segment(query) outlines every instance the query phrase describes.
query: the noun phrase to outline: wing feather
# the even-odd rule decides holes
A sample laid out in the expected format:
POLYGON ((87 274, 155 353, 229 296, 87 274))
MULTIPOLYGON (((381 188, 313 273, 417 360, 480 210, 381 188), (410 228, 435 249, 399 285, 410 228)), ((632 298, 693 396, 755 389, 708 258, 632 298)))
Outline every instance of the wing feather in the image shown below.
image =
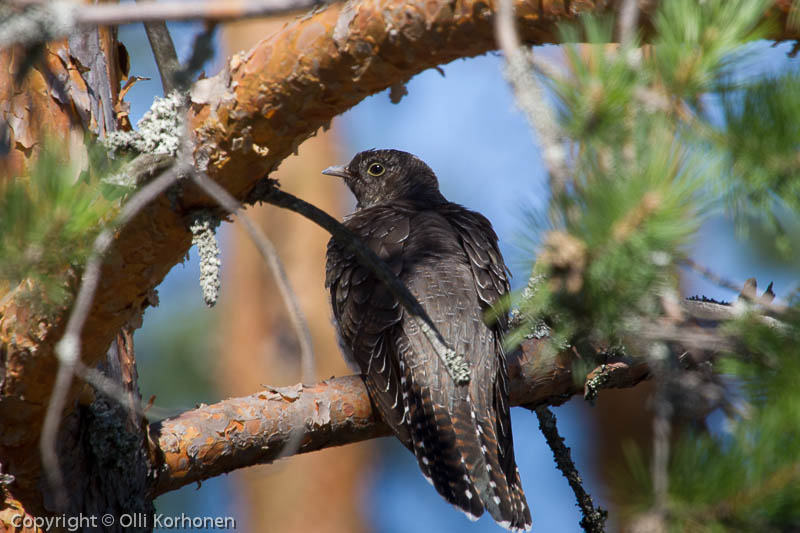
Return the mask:
MULTIPOLYGON (((326 286, 330 290, 334 317, 338 327, 341 344, 350 364, 363 374, 371 398, 381 416, 405 445, 410 448, 411 442, 404 422, 406 405, 399 400, 401 395, 400 376, 395 353, 394 332, 402 318, 402 309, 388 290, 369 270, 358 263, 355 254, 331 238, 328 244, 326 271, 326 286)), ((346 226, 387 263, 397 275, 403 271, 403 241, 408 237, 409 223, 407 215, 391 209, 381 209, 371 217, 355 215, 345 222, 346 226)))

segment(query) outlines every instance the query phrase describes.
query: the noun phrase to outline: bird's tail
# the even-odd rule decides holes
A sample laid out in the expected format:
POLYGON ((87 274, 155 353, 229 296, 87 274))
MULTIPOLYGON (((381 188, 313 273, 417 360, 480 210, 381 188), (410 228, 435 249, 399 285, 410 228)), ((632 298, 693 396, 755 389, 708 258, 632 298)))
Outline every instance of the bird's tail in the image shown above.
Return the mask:
POLYGON ((481 498, 487 510, 502 527, 514 531, 527 531, 531 529, 532 522, 530 512, 521 483, 514 456, 513 444, 508 418, 504 418, 502 409, 495 407, 495 417, 485 413, 475 412, 470 404, 471 415, 478 435, 483 462, 473 472, 476 486, 482 487, 481 498))
POLYGON ((510 439, 510 424, 502 428, 504 437, 499 443, 491 413, 479 413, 474 410, 466 387, 460 387, 455 391, 461 398, 448 398, 439 387, 431 388, 424 376, 415 376, 413 371, 401 363, 401 383, 412 447, 423 475, 447 501, 463 512, 472 520, 476 520, 486 509, 499 524, 507 529, 516 531, 529 530, 531 526, 531 517, 513 457, 513 444, 510 439))

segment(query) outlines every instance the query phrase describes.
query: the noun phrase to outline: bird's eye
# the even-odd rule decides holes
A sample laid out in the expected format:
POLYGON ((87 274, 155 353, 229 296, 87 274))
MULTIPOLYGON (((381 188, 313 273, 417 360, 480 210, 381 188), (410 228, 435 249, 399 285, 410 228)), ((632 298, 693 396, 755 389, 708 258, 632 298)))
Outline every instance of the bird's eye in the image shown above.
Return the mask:
POLYGON ((385 173, 385 167, 379 163, 373 163, 368 167, 367 171, 371 176, 378 177, 385 173))

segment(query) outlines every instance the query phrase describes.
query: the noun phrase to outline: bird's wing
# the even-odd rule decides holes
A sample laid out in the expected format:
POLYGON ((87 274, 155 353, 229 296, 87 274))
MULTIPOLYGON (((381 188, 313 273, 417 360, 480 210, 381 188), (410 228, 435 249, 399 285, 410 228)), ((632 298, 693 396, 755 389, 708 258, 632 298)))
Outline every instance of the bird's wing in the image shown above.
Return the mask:
MULTIPOLYGON (((458 234, 462 246, 467 255, 475 282, 477 292, 483 309, 488 309, 500 298, 510 292, 509 278, 510 274, 503 260, 498 244, 498 239, 489 221, 483 215, 465 208, 451 204, 452 211, 448 212, 448 219, 458 234)), ((500 315, 495 329, 502 332, 507 325, 505 315, 500 315)))
MULTIPOLYGON (((470 413, 468 387, 456 386, 430 342, 414 321, 405 315, 395 338, 404 404, 408 411, 408 426, 414 453, 423 474, 444 498, 472 518, 480 516, 484 510, 484 504, 471 472, 481 460, 480 444, 470 413)), ((455 234, 445 219, 434 210, 417 211, 411 220, 411 233, 405 244, 404 267, 401 278, 423 307, 449 346, 466 355, 476 330, 471 321, 479 314, 470 271, 455 234)))
MULTIPOLYGON (((474 370, 470 394, 477 400, 472 403, 483 408, 476 415, 483 446, 489 450, 497 450, 496 454, 486 453, 486 463, 490 465, 491 483, 498 489, 498 495, 503 501, 506 496, 510 498, 513 507, 511 515, 503 508, 504 521, 510 521, 512 529, 529 529, 531 525, 531 515, 525 498, 515 460, 508 399, 509 395, 507 365, 501 339, 508 323, 505 313, 498 313, 490 328, 493 334, 493 341, 490 347, 495 356, 490 358, 493 364, 484 364, 474 370), (492 383, 493 387, 487 387, 485 383, 492 383)), ((458 234, 462 246, 468 258, 481 308, 486 313, 495 302, 510 292, 509 274, 499 249, 497 237, 489 221, 478 213, 462 208, 454 208, 447 218, 458 234)))
MULTIPOLYGON (((326 285, 330 290, 334 315, 339 330, 340 342, 346 355, 364 376, 371 397, 384 420, 407 447, 411 447, 404 419, 404 407, 394 342, 395 331, 402 318, 402 308, 382 282, 366 268, 359 264, 354 253, 332 238, 328 245, 326 272, 326 285)), ((396 276, 403 270, 403 246, 409 235, 409 216, 403 212, 384 208, 371 208, 357 213, 346 221, 345 225, 354 233, 374 252, 386 262, 396 276)))

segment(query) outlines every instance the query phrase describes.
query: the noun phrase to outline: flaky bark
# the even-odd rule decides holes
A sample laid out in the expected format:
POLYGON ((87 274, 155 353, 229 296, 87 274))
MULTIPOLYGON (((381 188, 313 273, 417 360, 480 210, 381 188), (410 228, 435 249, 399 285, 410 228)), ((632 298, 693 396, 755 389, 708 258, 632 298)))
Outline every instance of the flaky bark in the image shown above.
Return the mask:
MULTIPOLYGON (((152 494, 156 495, 239 468, 270 462, 283 455, 286 446, 292 439, 291 430, 302 431, 301 443, 296 453, 304 453, 387 435, 391 432, 373 410, 364 384, 360 376, 346 376, 328 380, 312 385, 268 389, 244 398, 235 398, 187 412, 177 417, 150 425, 150 439, 157 462, 152 494)), ((533 407, 544 404, 557 405, 584 391, 584 376, 574 373, 575 353, 570 351, 551 358, 542 356, 543 340, 526 340, 521 350, 510 359, 511 405, 533 407)), ((602 388, 631 387, 650 376, 648 368, 644 361, 621 357, 608 357, 604 365, 585 376, 589 380, 603 372, 602 388)))
MULTIPOLYGON (((495 48, 492 3, 481 0, 446 1, 442 0, 380 0, 336 5, 303 17, 244 54, 233 56, 222 74, 198 84, 193 92, 189 128, 194 140, 197 164, 241 200, 259 179, 272 170, 305 139, 366 96, 404 82, 422 70, 459 58, 479 55, 495 48)), ((0 309, 0 418, 4 427, 0 437, 0 457, 4 471, 17 477, 9 490, 35 508, 41 508, 39 491, 41 472, 37 444, 55 376, 54 345, 60 338, 69 308, 53 316, 39 312, 13 297, 3 299, 0 309)), ((82 336, 82 359, 89 367, 99 363, 122 326, 139 317, 152 292, 172 267, 183 259, 191 243, 185 215, 211 202, 194 188, 184 187, 180 194, 162 195, 119 233, 102 269, 102 280, 82 336)), ((515 2, 520 36, 531 44, 556 42, 556 23, 590 10, 615 8, 612 3, 587 1, 515 2)), ((15 129, 11 132, 12 160, 5 172, 19 172, 33 144, 15 129)), ((773 10, 779 22, 774 39, 795 37, 785 27, 791 1, 777 1, 773 10)), ((69 57, 56 54, 68 78, 73 79, 87 66, 90 70, 107 68, 88 60, 69 68, 69 57)), ((64 108, 71 107, 44 76, 45 96, 64 108)), ((0 59, 3 73, 13 72, 10 54, 2 53, 0 59)), ((92 107, 95 122, 107 123, 109 112, 92 107)), ((91 76, 77 76, 97 90, 103 84, 91 76)), ((4 99, 0 108, 5 118, 19 121, 18 113, 12 117, 4 99)), ((110 74, 112 91, 116 90, 116 77, 110 74)), ((70 116, 71 110, 61 109, 59 117, 70 116)), ((1 86, 4 95, 12 94, 6 85, 1 86)), ((75 385, 70 398, 75 399, 79 386, 75 385)), ((117 57, 110 50, 104 57, 117 57)), ((358 436, 363 429, 351 429, 358 436)))
MULTIPOLYGON (((101 137, 127 124, 127 107, 119 98, 119 82, 127 76, 127 54, 117 43, 115 29, 97 28, 74 34, 67 39, 46 44, 39 49, 8 48, 0 51, 0 63, 5 74, 0 77, 0 125, 10 144, 10 152, 0 159, 0 183, 25 173, 49 139, 58 139, 69 155, 69 164, 78 172, 85 169, 88 159, 84 138, 87 133, 101 137)), ((39 515, 55 506, 53 494, 41 480, 39 446, 41 428, 57 365, 52 355, 54 345, 62 334, 67 311, 44 313, 36 303, 15 298, 19 290, 8 286, 8 280, 0 280, 0 419, 0 461, 3 473, 13 475, 16 481, 2 490, 3 502, 0 506, 0 524, 24 513, 39 515)), ((64 475, 64 490, 76 495, 63 510, 74 515, 126 509, 146 512, 152 509, 152 503, 143 496, 147 471, 142 424, 127 409, 104 397, 83 394, 83 409, 73 410, 74 402, 63 418, 56 448, 64 475), (107 456, 120 452, 112 445, 126 440, 135 443, 123 470, 103 471, 107 456)), ((133 406, 140 404, 131 331, 117 327, 105 344, 94 355, 99 371, 124 391, 133 406)), ((21 283, 22 293, 30 281, 21 283)))

